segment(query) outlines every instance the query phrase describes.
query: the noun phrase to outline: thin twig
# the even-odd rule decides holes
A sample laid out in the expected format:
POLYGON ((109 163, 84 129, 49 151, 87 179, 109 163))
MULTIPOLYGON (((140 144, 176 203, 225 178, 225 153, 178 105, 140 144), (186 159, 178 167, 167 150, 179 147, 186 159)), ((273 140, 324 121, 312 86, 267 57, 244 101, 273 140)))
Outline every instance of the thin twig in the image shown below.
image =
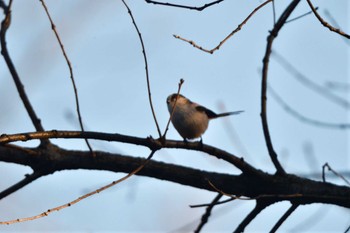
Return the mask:
POLYGON ((283 26, 290 15, 294 10, 300 1, 301 0, 293 0, 281 15, 267 39, 267 44, 264 58, 263 59, 263 70, 262 74, 261 95, 261 116, 263 131, 267 148, 271 159, 276 169, 278 174, 286 174, 278 159, 277 153, 275 151, 272 142, 269 130, 267 116, 267 95, 266 97, 267 89, 268 69, 269 65, 270 57, 272 50, 272 45, 275 38, 277 37, 280 30, 283 26))
POLYGON ((184 8, 185 9, 201 11, 215 4, 217 4, 223 1, 224 0, 219 0, 208 3, 203 5, 204 6, 197 7, 182 5, 179 4, 165 3, 149 0, 145 0, 147 4, 148 3, 151 3, 156 5, 160 5, 172 7, 184 8))
POLYGON ((277 231, 278 229, 291 214, 296 210, 299 205, 300 204, 292 204, 292 205, 285 213, 277 222, 271 230, 270 233, 273 233, 277 231))
MULTIPOLYGON (((308 15, 312 13, 312 11, 310 11, 308 12, 296 17, 286 21, 286 24, 292 22, 308 15)), ((316 7, 315 10, 318 10, 320 8, 316 7)))
POLYGON ((275 1, 273 0, 272 3, 273 17, 273 24, 276 24, 276 12, 275 5, 275 1))
POLYGON ((146 52, 142 36, 140 31, 137 25, 130 8, 129 7, 124 0, 122 0, 123 3, 127 9, 130 16, 135 29, 136 29, 140 42, 142 47, 142 51, 144 59, 146 76, 147 86, 149 102, 151 110, 156 126, 158 133, 160 139, 162 135, 161 134, 160 128, 158 123, 153 105, 151 96, 150 77, 149 79, 148 64, 147 59, 146 52))
POLYGON ((170 123, 174 113, 176 106, 177 102, 180 92, 182 86, 184 82, 183 78, 182 80, 181 78, 180 81, 178 85, 177 97, 175 101, 174 106, 171 113, 165 129, 165 131, 162 137, 164 139, 165 139, 167 131, 168 131, 170 123))
MULTIPOLYGON (((330 22, 331 23, 335 26, 333 27, 340 28, 341 28, 339 24, 338 24, 336 20, 332 15, 326 8, 324 11, 324 13, 328 18, 330 22)), ((349 45, 350 45, 350 40, 344 37, 342 37, 346 44, 349 45)))
POLYGON ((205 212, 202 216, 200 224, 199 224, 194 232, 197 233, 199 233, 206 223, 207 223, 212 211, 212 210, 214 207, 218 202, 223 195, 219 193, 213 200, 209 206, 207 207, 205 212))
POLYGON ((339 29, 334 27, 325 21, 318 13, 314 7, 311 2, 311 0, 307 0, 308 3, 311 9, 316 17, 325 28, 326 26, 329 30, 334 32, 348 39, 350 39, 350 35, 347 34, 339 29))
MULTIPOLYGON (((51 26, 52 29, 60 46, 62 52, 68 66, 70 74, 70 77, 74 91, 76 108, 77 113, 80 126, 81 130, 84 131, 84 128, 81 114, 80 109, 78 94, 78 92, 75 81, 72 66, 67 54, 64 48, 64 46, 56 29, 56 26, 53 21, 46 5, 44 0, 38 0, 41 2, 44 9, 50 22, 51 26)), ((88 140, 84 139, 86 143, 87 146, 92 154, 95 155, 91 146, 88 140)))
POLYGON ((186 39, 182 37, 177 35, 172 35, 177 39, 179 39, 186 42, 190 44, 194 47, 202 51, 212 54, 217 50, 219 50, 222 45, 231 37, 237 32, 241 30, 242 28, 253 15, 261 8, 273 0, 267 0, 252 11, 248 16, 242 23, 238 25, 238 27, 222 40, 217 46, 212 49, 206 49, 201 46, 197 45, 194 41, 186 39))
POLYGON ((134 170, 125 176, 117 180, 113 181, 113 182, 94 191, 88 193, 68 203, 50 209, 40 214, 34 216, 23 218, 16 219, 14 220, 4 221, 0 222, 0 225, 8 225, 17 223, 22 222, 29 221, 45 217, 52 213, 66 208, 78 203, 79 202, 89 197, 99 193, 123 181, 134 175, 144 168, 144 167, 150 160, 156 151, 154 150, 153 150, 143 164, 142 164, 134 170))
MULTIPOLYGON (((188 207, 192 208, 196 208, 207 207, 211 205, 211 203, 207 203, 205 204, 201 204, 191 205, 188 207)), ((222 204, 236 200, 236 198, 231 198, 233 197, 229 198, 225 200, 221 201, 219 201, 214 205, 218 205, 222 204)))
POLYGON ((343 180, 348 186, 350 186, 350 182, 342 175, 337 172, 333 169, 332 169, 328 163, 325 163, 322 167, 322 176, 323 182, 326 182, 325 171, 326 168, 330 171, 336 176, 343 180))
POLYGON ((306 87, 320 95, 328 99, 328 100, 345 108, 350 109, 350 102, 345 99, 338 96, 329 91, 329 89, 314 82, 310 79, 308 78, 301 72, 295 67, 285 58, 280 54, 275 51, 271 51, 271 56, 285 69, 290 73, 292 74, 292 76, 306 87))
MULTIPOLYGON (((8 68, 15 83, 17 90, 27 112, 37 132, 44 131, 41 121, 37 116, 34 110, 24 89, 24 85, 22 83, 15 67, 9 54, 7 47, 6 37, 6 33, 10 25, 11 21, 11 7, 14 0, 10 0, 7 7, 4 3, 2 4, 6 6, 2 6, 5 12, 5 17, 1 24, 0 36, 1 44, 1 53, 4 58, 8 68)), ((41 145, 43 146, 48 144, 50 142, 46 139, 41 141, 41 145)))
POLYGON ((287 104, 274 90, 269 84, 268 86, 268 90, 271 95, 280 106, 288 113, 302 122, 319 127, 323 127, 333 129, 339 129, 341 130, 346 129, 350 129, 350 124, 346 123, 332 123, 320 121, 308 118, 298 112, 287 104))

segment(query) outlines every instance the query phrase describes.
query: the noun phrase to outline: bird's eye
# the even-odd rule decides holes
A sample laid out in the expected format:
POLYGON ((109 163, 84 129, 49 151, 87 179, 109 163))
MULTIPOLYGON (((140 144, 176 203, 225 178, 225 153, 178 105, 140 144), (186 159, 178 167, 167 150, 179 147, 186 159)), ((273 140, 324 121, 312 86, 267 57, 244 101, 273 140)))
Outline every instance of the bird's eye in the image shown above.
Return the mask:
POLYGON ((176 101, 177 97, 177 95, 175 93, 174 96, 173 94, 171 98, 172 102, 176 101))

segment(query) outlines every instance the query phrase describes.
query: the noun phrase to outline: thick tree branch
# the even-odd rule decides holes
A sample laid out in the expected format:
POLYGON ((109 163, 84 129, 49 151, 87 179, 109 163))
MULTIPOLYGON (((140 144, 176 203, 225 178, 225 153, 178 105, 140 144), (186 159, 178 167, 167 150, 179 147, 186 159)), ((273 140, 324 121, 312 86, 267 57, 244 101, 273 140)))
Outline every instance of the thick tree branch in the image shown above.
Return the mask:
MULTIPOLYGON (((247 174, 233 175, 210 172, 200 170, 151 160, 137 175, 155 178, 197 188, 216 192, 208 182, 214 183, 217 188, 233 195, 244 196, 254 199, 268 199, 275 202, 286 200, 298 204, 325 203, 350 208, 350 188, 322 182, 315 181, 287 174, 283 176, 273 175, 261 172, 254 175, 247 174)), ((20 149, 13 147, 0 146, 0 161, 20 164, 29 166, 36 170, 40 167, 44 167, 53 173, 57 171, 66 170, 86 169, 91 170, 101 170, 117 172, 129 173, 135 169, 146 160, 145 159, 119 155, 96 151, 96 157, 93 157, 89 151, 80 151, 66 150, 56 147, 48 151, 41 148, 35 148, 30 150, 37 153, 31 153, 26 150, 20 149)))
POLYGON ((157 140, 150 137, 146 138, 142 138, 130 136, 119 134, 112 134, 86 131, 82 132, 78 131, 62 131, 52 130, 54 131, 36 132, 19 134, 9 135, 4 134, 0 136, 0 144, 4 144, 17 141, 26 141, 36 139, 63 138, 98 139, 96 140, 114 141, 148 147, 149 149, 153 150, 157 150, 163 148, 172 148, 185 149, 199 151, 212 155, 229 163, 232 164, 242 171, 248 174, 258 174, 261 172, 256 169, 249 164, 244 161, 243 158, 239 158, 232 154, 218 148, 203 144, 200 142, 190 142, 167 140, 165 141, 161 139, 157 140))

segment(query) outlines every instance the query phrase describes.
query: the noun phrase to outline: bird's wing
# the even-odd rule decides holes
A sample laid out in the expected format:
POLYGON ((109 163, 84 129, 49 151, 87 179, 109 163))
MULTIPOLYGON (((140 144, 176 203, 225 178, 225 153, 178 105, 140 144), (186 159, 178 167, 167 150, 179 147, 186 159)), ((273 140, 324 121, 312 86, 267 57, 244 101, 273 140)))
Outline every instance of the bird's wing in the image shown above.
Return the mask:
POLYGON ((208 117, 210 119, 218 117, 218 115, 214 112, 200 105, 196 106, 196 108, 197 110, 205 113, 208 117))

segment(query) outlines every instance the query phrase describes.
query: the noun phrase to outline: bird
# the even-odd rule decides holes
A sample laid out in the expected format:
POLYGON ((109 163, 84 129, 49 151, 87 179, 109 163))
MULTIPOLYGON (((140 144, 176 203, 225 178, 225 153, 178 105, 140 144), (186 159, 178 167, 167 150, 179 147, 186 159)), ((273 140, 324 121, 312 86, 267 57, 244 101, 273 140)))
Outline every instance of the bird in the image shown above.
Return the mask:
POLYGON ((166 101, 169 112, 171 116, 171 121, 173 125, 177 131, 185 141, 194 139, 199 138, 202 142, 202 136, 207 129, 210 120, 231 115, 241 114, 244 111, 238 111, 222 113, 218 114, 209 109, 190 100, 184 96, 180 94, 175 93, 168 96, 166 101))

